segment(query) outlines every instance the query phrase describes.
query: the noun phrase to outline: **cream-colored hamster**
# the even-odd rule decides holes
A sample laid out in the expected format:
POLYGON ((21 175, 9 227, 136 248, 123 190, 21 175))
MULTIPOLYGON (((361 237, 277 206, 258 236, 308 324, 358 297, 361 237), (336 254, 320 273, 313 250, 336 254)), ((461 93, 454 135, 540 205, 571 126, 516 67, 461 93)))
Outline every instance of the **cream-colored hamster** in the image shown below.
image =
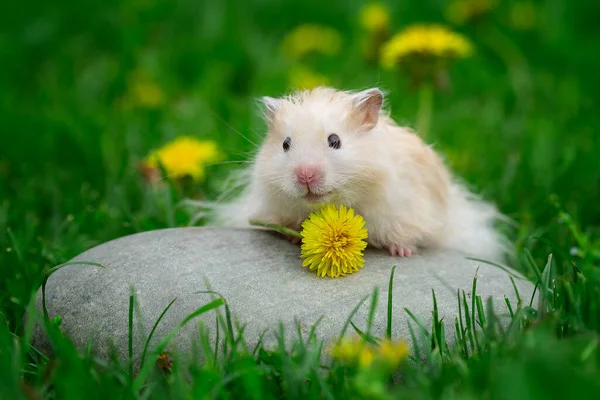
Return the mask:
POLYGON ((364 217, 368 231, 368 241, 371 246, 387 249, 391 254, 403 257, 411 256, 420 248, 445 248, 457 250, 492 261, 502 261, 504 253, 503 239, 493 228, 495 220, 501 216, 492 205, 479 200, 455 180, 435 151, 409 130, 398 126, 382 110, 383 92, 376 88, 355 92, 342 91, 322 87, 307 91, 301 91, 282 98, 263 97, 268 131, 265 139, 249 168, 243 171, 246 186, 242 195, 232 202, 210 204, 214 224, 229 226, 248 226, 250 219, 266 220, 298 229, 308 215, 326 203, 345 204, 364 217))

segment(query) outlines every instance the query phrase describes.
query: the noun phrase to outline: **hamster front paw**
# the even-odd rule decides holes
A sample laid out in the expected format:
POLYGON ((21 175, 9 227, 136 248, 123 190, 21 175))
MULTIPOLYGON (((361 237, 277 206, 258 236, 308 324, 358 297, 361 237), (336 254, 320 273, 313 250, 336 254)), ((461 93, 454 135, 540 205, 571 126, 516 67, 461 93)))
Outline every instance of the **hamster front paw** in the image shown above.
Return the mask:
MULTIPOLYGON (((295 236, 290 235, 286 235, 287 238, 291 243, 296 245, 301 243, 302 239, 295 236)), ((301 226, 297 224, 292 223, 290 224, 285 224, 285 226, 289 228, 294 230, 299 231, 301 230, 301 226)))
POLYGON ((301 243, 301 239, 295 236, 290 235, 286 235, 287 239, 293 244, 296 245, 301 243))
POLYGON ((416 253, 416 249, 410 247, 398 245, 393 245, 389 246, 389 251, 392 256, 406 257, 410 257, 416 253))

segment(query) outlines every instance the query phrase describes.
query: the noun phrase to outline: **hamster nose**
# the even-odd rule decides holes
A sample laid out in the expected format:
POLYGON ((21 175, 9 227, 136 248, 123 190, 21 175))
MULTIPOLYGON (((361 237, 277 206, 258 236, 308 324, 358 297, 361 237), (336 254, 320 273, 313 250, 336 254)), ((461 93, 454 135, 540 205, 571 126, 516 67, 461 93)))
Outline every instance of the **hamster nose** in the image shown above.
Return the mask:
POLYGON ((295 171, 296 173, 296 177, 298 184, 302 185, 313 184, 317 185, 321 183, 322 179, 322 174, 320 168, 316 166, 312 165, 302 165, 297 167, 295 171))

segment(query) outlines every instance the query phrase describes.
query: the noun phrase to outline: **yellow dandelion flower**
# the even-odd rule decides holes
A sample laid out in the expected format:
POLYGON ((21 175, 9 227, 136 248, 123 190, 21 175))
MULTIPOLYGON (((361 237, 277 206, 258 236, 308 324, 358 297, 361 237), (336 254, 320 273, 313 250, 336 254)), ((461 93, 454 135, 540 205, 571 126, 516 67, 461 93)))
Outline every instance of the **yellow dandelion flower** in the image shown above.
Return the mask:
POLYGON ((128 106, 151 109, 155 109, 160 107, 165 104, 166 99, 165 95, 161 87, 155 82, 147 76, 144 72, 137 70, 130 75, 128 82, 128 90, 124 100, 125 100, 124 104, 128 106))
POLYGON ((305 67, 301 66, 297 66, 290 71, 289 76, 289 81, 291 86, 297 89, 312 89, 316 87, 323 86, 327 86, 330 84, 330 80, 326 76, 316 73, 305 67))
POLYGON ((360 15, 360 23, 368 32, 377 32, 386 31, 389 27, 390 17, 388 9, 382 4, 377 2, 366 4, 361 10, 360 15))
POLYGON ((407 58, 413 56, 418 56, 448 58, 457 58, 470 56, 473 51, 472 45, 468 39, 462 35, 454 32, 441 25, 432 24, 426 25, 417 24, 409 27, 392 37, 384 46, 382 50, 382 65, 388 68, 392 68, 401 63, 407 58))
POLYGON ((292 60, 299 60, 312 53, 318 53, 326 55, 335 55, 340 51, 342 42, 340 34, 333 28, 311 24, 305 24, 299 26, 286 35, 282 42, 282 48, 285 55, 292 60))
POLYGON ((216 143, 212 141, 200 141, 191 137, 184 136, 176 139, 150 154, 145 160, 145 164, 150 168, 157 169, 160 163, 165 169, 168 175, 176 179, 189 175, 195 180, 200 181, 204 179, 205 175, 204 165, 219 160, 220 156, 216 143))
POLYGON ((321 277, 327 276, 337 278, 357 271, 364 266, 363 251, 366 247, 367 230, 364 219, 359 215, 355 215, 353 209, 349 209, 342 205, 338 209, 334 204, 329 204, 317 212, 312 214, 303 222, 301 256, 304 260, 302 266, 308 266, 310 270, 317 270, 317 275, 321 277))
POLYGON ((137 105, 144 108, 158 108, 164 104, 164 94, 161 88, 153 82, 145 81, 139 81, 132 84, 131 93, 133 102, 137 105))
POLYGON ((363 368, 368 367, 373 364, 377 364, 379 367, 384 366, 388 368, 396 368, 409 356, 409 348, 407 343, 403 341, 393 341, 386 338, 382 340, 376 345, 370 344, 358 336, 353 336, 350 338, 343 338, 340 342, 335 344, 330 352, 333 357, 350 364, 357 364, 363 368))
POLYGON ((481 17, 490 12, 497 4, 497 0, 453 0, 448 6, 445 11, 446 17, 447 19, 456 24, 463 24, 481 17))
POLYGON ((384 362, 388 365, 395 368, 397 366, 408 356, 409 352, 409 348, 406 342, 402 341, 393 341, 386 338, 379 343, 377 353, 378 358, 384 362))
POLYGON ((362 367, 368 367, 372 362, 374 358, 374 353, 372 349, 367 346, 366 342, 357 336, 352 336, 350 339, 345 337, 331 349, 331 355, 337 359, 349 363, 357 363, 362 367))

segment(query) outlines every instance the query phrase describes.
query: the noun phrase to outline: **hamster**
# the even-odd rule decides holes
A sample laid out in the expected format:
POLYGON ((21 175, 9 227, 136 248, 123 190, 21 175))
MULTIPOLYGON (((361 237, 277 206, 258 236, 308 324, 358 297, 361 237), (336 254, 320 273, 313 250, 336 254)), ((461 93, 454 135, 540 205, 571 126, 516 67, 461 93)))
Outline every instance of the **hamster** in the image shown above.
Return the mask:
POLYGON ((493 224, 502 217, 493 205, 479 199, 456 180, 437 153, 409 129, 398 126, 383 109, 384 93, 377 88, 354 92, 321 87, 311 90, 299 91, 281 98, 262 97, 268 130, 266 137, 248 168, 241 171, 237 178, 246 188, 234 201, 206 203, 211 224, 234 227, 248 227, 251 219, 266 221, 298 229, 309 214, 328 203, 343 204, 363 216, 368 232, 368 244, 373 247, 387 249, 392 256, 409 257, 424 248, 443 248, 457 250, 475 257, 497 262, 504 261, 507 248, 493 224))

